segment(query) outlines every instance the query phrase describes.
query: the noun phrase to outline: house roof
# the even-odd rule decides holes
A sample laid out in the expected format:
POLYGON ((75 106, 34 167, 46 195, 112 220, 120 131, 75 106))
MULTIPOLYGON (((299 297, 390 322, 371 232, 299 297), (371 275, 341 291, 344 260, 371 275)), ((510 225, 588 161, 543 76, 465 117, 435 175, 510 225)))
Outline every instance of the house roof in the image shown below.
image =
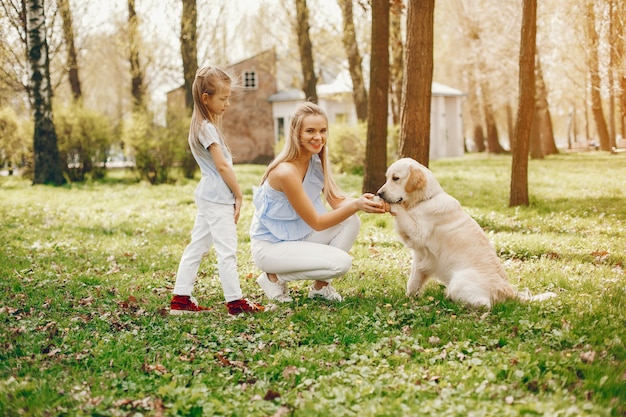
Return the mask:
POLYGON ((436 82, 432 82, 431 94, 437 96, 467 96, 464 92, 442 84, 436 82))

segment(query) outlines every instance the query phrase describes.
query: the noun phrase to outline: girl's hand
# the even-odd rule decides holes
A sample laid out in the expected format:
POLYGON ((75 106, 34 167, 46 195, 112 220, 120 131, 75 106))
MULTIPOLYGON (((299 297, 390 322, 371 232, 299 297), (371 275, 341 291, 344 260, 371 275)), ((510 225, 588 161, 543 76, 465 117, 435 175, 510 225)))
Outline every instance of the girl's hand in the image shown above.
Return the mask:
POLYGON ((241 205, 242 203, 242 198, 240 197, 235 199, 234 210, 234 220, 235 224, 237 224, 240 216, 241 205))
POLYGON ((357 201, 357 207, 361 210, 368 213, 385 213, 386 211, 385 203, 381 199, 370 193, 364 193, 357 201))

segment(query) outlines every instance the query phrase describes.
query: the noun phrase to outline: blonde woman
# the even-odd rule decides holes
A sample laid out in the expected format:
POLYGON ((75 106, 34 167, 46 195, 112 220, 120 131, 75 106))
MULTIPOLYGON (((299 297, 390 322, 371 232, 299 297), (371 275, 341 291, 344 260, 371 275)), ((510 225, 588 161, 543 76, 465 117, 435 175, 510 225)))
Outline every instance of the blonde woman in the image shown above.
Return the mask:
POLYGON ((308 294, 309 298, 319 297, 331 301, 342 301, 343 297, 330 284, 333 279, 347 273, 352 264, 352 258, 348 253, 358 234, 361 223, 356 212, 384 213, 386 208, 369 193, 364 194, 358 198, 347 197, 333 180, 328 160, 328 120, 323 110, 317 104, 306 102, 298 106, 291 119, 289 136, 283 150, 266 169, 259 187, 255 187, 253 199, 255 210, 250 230, 252 255, 256 266, 264 272, 256 280, 270 300, 281 302, 292 302, 287 283, 298 280, 313 280, 308 294), (324 204, 323 198, 332 209, 328 210, 324 204))

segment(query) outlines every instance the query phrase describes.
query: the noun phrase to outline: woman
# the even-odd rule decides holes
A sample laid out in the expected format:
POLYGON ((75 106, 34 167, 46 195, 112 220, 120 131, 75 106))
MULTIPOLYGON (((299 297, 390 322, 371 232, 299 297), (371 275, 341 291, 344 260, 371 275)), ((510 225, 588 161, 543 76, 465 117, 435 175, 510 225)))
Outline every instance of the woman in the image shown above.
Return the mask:
POLYGON ((306 102, 298 106, 291 119, 289 136, 284 148, 269 166, 263 176, 259 187, 254 190, 255 211, 250 230, 252 256, 257 267, 264 272, 256 280, 269 299, 280 302, 291 302, 287 282, 298 280, 314 280, 308 293, 309 298, 319 297, 332 301, 343 301, 342 297, 330 284, 331 280, 345 274, 351 268, 352 258, 348 253, 358 234, 361 223, 355 212, 385 213, 384 204, 376 199, 373 194, 367 193, 356 199, 347 197, 333 180, 328 160, 328 120, 322 109, 314 103, 306 102), (328 211, 321 196, 332 209, 328 211))

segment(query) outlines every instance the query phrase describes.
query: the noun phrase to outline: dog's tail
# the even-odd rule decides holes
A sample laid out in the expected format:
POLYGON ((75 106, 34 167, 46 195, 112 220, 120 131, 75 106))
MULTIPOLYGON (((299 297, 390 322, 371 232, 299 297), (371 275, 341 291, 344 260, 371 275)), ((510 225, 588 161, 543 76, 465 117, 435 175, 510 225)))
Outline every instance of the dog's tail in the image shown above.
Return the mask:
POLYGON ((540 301, 544 301, 553 298, 557 296, 557 294, 553 292, 546 292, 538 294, 532 294, 530 290, 527 288, 522 291, 518 291, 516 294, 518 299, 524 301, 529 301, 533 302, 540 301))

